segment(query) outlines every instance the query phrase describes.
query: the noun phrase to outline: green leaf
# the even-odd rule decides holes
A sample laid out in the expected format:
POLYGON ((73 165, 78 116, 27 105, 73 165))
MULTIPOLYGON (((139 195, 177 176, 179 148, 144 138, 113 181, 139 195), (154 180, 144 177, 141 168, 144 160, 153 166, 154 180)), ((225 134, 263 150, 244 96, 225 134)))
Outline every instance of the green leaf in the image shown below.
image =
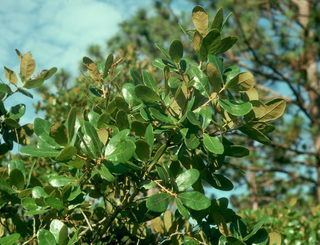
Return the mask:
POLYGON ((97 171, 101 177, 102 178, 110 182, 112 182, 116 179, 115 178, 111 173, 107 167, 103 164, 101 164, 100 168, 97 168, 97 171))
POLYGON ((112 54, 109 54, 106 60, 104 65, 103 78, 106 78, 108 76, 109 70, 111 67, 113 63, 113 61, 114 59, 112 54))
POLYGON ((137 155, 137 156, 141 161, 145 161, 149 160, 150 156, 150 147, 148 143, 146 141, 142 140, 138 140, 134 143, 136 144, 136 148, 135 152, 137 155))
POLYGON ((60 187, 70 184, 74 183, 74 179, 70 178, 71 177, 61 176, 50 176, 49 179, 49 184, 53 187, 60 187))
POLYGON ((17 92, 18 92, 30 98, 33 98, 33 95, 29 92, 26 90, 22 88, 17 88, 17 92))
POLYGON ((152 150, 154 142, 154 137, 152 124, 149 124, 146 129, 145 133, 145 137, 146 141, 149 145, 152 150))
POLYGON ((9 117, 14 120, 18 120, 19 119, 25 114, 26 106, 23 104, 18 104, 12 107, 11 108, 11 109, 9 113, 9 117))
POLYGON ((10 173, 9 177, 11 185, 13 185, 17 187, 19 189, 23 189, 23 188, 25 184, 25 178, 22 172, 18 169, 13 169, 10 173))
POLYGON ((124 83, 122 87, 122 93, 123 97, 127 103, 131 106, 141 103, 141 100, 138 98, 137 97, 135 91, 135 85, 131 83, 124 83))
POLYGON ((189 73, 193 82, 193 86, 204 96, 208 98, 209 96, 209 83, 208 78, 202 71, 199 67, 192 65, 189 69, 189 73))
POLYGON ((241 102, 231 101, 224 99, 219 99, 219 103, 222 108, 226 111, 232 115, 237 116, 243 116, 249 113, 252 109, 252 104, 249 102, 241 102))
POLYGON ((63 202, 58 198, 50 196, 50 197, 45 198, 45 201, 46 205, 47 205, 54 209, 60 210, 64 208, 63 202))
POLYGON ((148 209, 154 212, 162 212, 166 211, 167 207, 168 207, 169 203, 172 199, 172 197, 167 193, 157 193, 147 198, 146 205, 148 209))
POLYGON ((56 157, 59 155, 59 151, 58 151, 54 149, 50 149, 36 148, 35 146, 27 145, 29 146, 24 146, 20 149, 20 153, 23 154, 35 157, 56 157))
POLYGON ((169 54, 171 58, 174 62, 178 63, 183 56, 183 47, 182 43, 178 40, 174 40, 171 44, 169 50, 169 54))
POLYGON ((238 158, 243 157, 249 155, 250 152, 249 151, 247 148, 240 145, 231 145, 227 147, 225 147, 224 155, 225 154, 227 156, 236 157, 240 157, 238 158))
POLYGON ((220 44, 218 50, 214 53, 216 54, 220 54, 225 52, 233 47, 236 42, 237 42, 238 38, 233 36, 228 36, 230 37, 223 38, 220 42, 220 44))
POLYGON ((145 85, 155 91, 157 90, 157 83, 154 78, 150 73, 146 71, 142 71, 143 81, 145 85))
POLYGON ((67 146, 62 150, 61 150, 59 154, 59 155, 55 158, 59 161, 63 162, 71 160, 73 156, 77 153, 77 149, 73 146, 67 146))
POLYGON ((24 84, 23 87, 28 89, 37 88, 41 86, 43 86, 41 85, 45 82, 44 81, 43 77, 37 77, 39 78, 31 79, 27 80, 24 84))
POLYGON ((35 186, 34 188, 33 186, 32 193, 32 197, 37 199, 38 198, 44 198, 48 196, 48 195, 45 191, 41 186, 35 186))
POLYGON ((211 25, 211 29, 216 29, 220 30, 222 29, 223 19, 224 18, 223 13, 223 9, 221 8, 219 8, 217 12, 211 25))
POLYGON ((189 219, 190 215, 190 214, 187 208, 183 205, 182 201, 178 198, 175 199, 177 207, 177 208, 179 212, 185 219, 189 219))
POLYGON ((199 146, 200 142, 199 138, 194 134, 190 134, 185 137, 184 138, 185 145, 186 145, 188 149, 192 150, 197 148, 199 146))
POLYGON ((136 96, 139 98, 144 102, 149 103, 155 103, 160 101, 160 98, 157 93, 153 92, 155 91, 146 86, 142 85, 137 85, 139 86, 136 86, 134 91, 135 91, 136 96))
POLYGON ((153 118, 155 118, 155 119, 168 124, 172 124, 174 120, 173 119, 173 118, 164 114, 163 114, 158 110, 154 108, 149 108, 150 113, 153 118))
POLYGON ((8 235, 1 238, 0 239, 0 244, 3 245, 14 245, 18 244, 18 242, 20 238, 20 234, 18 233, 15 233, 8 235))
POLYGON ((96 157, 97 157, 101 156, 102 144, 100 140, 99 139, 96 129, 92 126, 90 122, 86 121, 84 121, 84 131, 87 136, 91 139, 89 145, 89 147, 91 151, 94 155, 96 157))
POLYGON ((183 204, 189 208, 197 211, 206 209, 211 206, 211 201, 203 194, 199 192, 195 191, 190 191, 192 192, 185 192, 178 194, 178 198, 182 201, 183 204))
POLYGON ((211 175, 210 173, 207 173, 205 177, 205 179, 210 185, 219 190, 225 191, 229 191, 233 189, 233 187, 234 187, 232 183, 229 179, 224 176, 220 174, 215 174, 211 175))
POLYGON ((38 244, 41 245, 56 245, 56 243, 55 238, 51 232, 45 229, 42 229, 38 230, 37 234, 38 244))
POLYGON ((72 141, 74 134, 75 130, 76 116, 76 108, 74 107, 72 107, 69 112, 66 123, 67 132, 68 136, 68 142, 70 143, 72 141))
POLYGON ((50 224, 50 231, 53 235, 55 239, 57 244, 62 245, 66 244, 67 243, 68 235, 68 229, 66 225, 64 223, 57 219, 53 219, 50 224))
POLYGON ((240 126, 239 130, 250 137, 251 138, 263 144, 270 144, 271 142, 271 140, 264 134, 259 130, 254 128, 250 125, 245 125, 241 127, 240 126))
POLYGON ((39 136, 45 133, 45 134, 49 135, 50 133, 50 128, 51 124, 47 121, 43 119, 39 118, 36 118, 34 121, 34 131, 37 136, 39 136))
POLYGON ((178 187, 179 192, 180 191, 183 191, 191 187, 198 179, 200 175, 199 171, 196 169, 189 169, 178 175, 175 181, 178 187))
POLYGON ((203 135, 203 142, 206 149, 211 152, 215 154, 223 154, 224 152, 224 147, 219 138, 215 136, 216 137, 212 137, 205 133, 203 135))
POLYGON ((111 138, 105 150, 105 155, 107 159, 108 160, 115 163, 121 163, 119 162, 125 163, 132 157, 135 151, 136 147, 134 141, 128 137, 127 137, 129 133, 129 130, 123 130, 111 138))
POLYGON ((194 25, 196 29, 201 35, 205 35, 207 33, 208 27, 208 15, 206 11, 200 6, 197 6, 193 8, 192 13, 192 20, 194 25))

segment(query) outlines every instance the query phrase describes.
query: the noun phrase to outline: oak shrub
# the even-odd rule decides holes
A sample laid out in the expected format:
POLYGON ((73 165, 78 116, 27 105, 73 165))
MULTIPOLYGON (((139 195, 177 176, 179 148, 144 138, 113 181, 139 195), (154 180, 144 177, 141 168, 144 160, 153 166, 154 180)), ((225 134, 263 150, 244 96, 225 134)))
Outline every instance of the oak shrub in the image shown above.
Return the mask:
POLYGON ((223 54, 236 43, 237 38, 221 35, 225 20, 220 9, 211 22, 203 7, 198 6, 193 9, 192 18, 195 28, 191 33, 196 60, 184 56, 182 41, 174 40, 168 49, 160 48, 163 56, 153 61, 154 67, 161 71, 162 79, 158 80, 148 71, 131 68, 129 81, 120 81, 116 78, 121 71, 121 62, 112 55, 108 56, 104 63, 96 63, 88 57, 83 57, 83 63, 86 68, 85 78, 91 82, 87 92, 90 110, 85 111, 72 104, 68 116, 62 123, 35 117, 33 125, 19 125, 19 119, 25 114, 25 105, 19 104, 7 110, 3 104, 6 99, 16 93, 33 97, 26 89, 39 87, 56 72, 56 68, 43 71, 34 77, 35 63, 30 53, 22 54, 16 51, 21 62, 19 75, 5 66, 5 73, 8 83, 1 83, 1 145, 2 163, 0 185, 1 233, 0 244, 16 244, 20 242, 44 244, 129 244, 138 242, 146 244, 268 244, 268 232, 262 227, 265 220, 257 220, 255 225, 247 226, 244 220, 229 207, 227 198, 214 198, 214 189, 229 191, 234 185, 219 169, 228 168, 228 159, 246 157, 250 152, 248 148, 237 143, 234 135, 246 135, 249 141, 254 140, 266 145, 272 141, 269 135, 273 130, 272 121, 282 116, 286 102, 280 98, 262 102, 255 87, 255 80, 250 72, 241 70, 235 65, 225 64, 223 54), (6 155, 13 148, 14 142, 20 144, 20 155, 6 155))

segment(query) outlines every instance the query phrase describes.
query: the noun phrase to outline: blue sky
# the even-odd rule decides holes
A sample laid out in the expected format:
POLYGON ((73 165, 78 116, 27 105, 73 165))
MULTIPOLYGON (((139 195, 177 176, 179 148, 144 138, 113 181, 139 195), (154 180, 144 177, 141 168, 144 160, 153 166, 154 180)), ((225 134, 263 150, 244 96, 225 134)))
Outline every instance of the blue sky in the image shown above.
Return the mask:
MULTIPOLYGON (((114 35, 118 29, 118 24, 127 18, 133 15, 139 7, 150 7, 152 0, 135 1, 131 0, 119 1, 98 0, 0 0, 1 4, 0 13, 0 60, 1 70, 4 65, 18 72, 19 62, 14 50, 18 48, 22 53, 31 51, 37 63, 36 67, 36 71, 52 67, 63 68, 75 75, 78 69, 80 60, 84 56, 89 45, 93 43, 104 46, 106 40, 114 35)), ((32 122, 35 115, 32 111, 32 104, 37 101, 37 96, 33 93, 36 97, 33 100, 21 95, 13 96, 4 103, 8 106, 19 103, 25 103, 29 111, 23 118, 21 122, 26 123, 32 122)), ((4 81, 4 75, 1 71, 0 78, 4 81)))

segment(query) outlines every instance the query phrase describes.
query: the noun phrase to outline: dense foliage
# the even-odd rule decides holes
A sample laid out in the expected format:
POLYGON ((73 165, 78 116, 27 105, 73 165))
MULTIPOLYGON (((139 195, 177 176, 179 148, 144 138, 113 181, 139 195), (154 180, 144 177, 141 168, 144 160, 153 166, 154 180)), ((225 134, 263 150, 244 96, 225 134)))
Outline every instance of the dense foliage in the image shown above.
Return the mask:
POLYGON ((211 21, 203 7, 198 6, 193 9, 192 20, 195 28, 192 32, 192 45, 194 50, 192 56, 184 54, 184 46, 180 40, 173 41, 167 50, 158 46, 163 57, 154 59, 152 63, 157 72, 131 68, 129 74, 122 74, 125 68, 131 65, 125 59, 109 55, 104 62, 94 61, 88 57, 83 58, 85 73, 79 80, 82 89, 88 89, 81 96, 87 97, 84 105, 56 103, 53 115, 47 114, 46 119, 36 118, 32 125, 19 126, 19 120, 25 112, 25 106, 20 104, 7 110, 3 101, 15 93, 31 96, 25 89, 39 87, 56 72, 55 68, 43 71, 37 76, 33 76, 35 63, 30 53, 22 54, 16 51, 21 62, 19 77, 12 70, 5 68, 6 77, 9 83, 1 83, 1 154, 3 154, 0 183, 1 233, 0 244, 15 244, 19 242, 46 244, 103 244, 110 243, 129 244, 133 243, 200 244, 267 244, 269 239, 268 233, 263 227, 264 219, 256 220, 254 225, 247 226, 245 221, 230 208, 226 198, 217 199, 212 195, 215 189, 227 191, 234 187, 225 172, 232 160, 249 155, 250 151, 237 136, 245 136, 247 145, 253 140, 265 144, 272 144, 269 134, 275 129, 271 122, 282 116, 286 106, 285 100, 279 98, 263 101, 255 87, 255 79, 250 72, 241 70, 237 65, 224 63, 223 54, 237 42, 237 37, 223 35, 222 30, 226 22, 221 8, 211 21), (3 155, 13 148, 13 141, 22 145, 19 156, 3 155), (66 118, 61 117, 68 110, 66 118))

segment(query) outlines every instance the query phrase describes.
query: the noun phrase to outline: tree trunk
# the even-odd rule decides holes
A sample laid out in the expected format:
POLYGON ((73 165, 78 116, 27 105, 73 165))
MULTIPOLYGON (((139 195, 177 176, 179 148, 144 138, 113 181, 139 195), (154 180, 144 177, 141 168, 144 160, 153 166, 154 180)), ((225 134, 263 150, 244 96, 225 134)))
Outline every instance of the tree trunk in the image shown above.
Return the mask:
POLYGON ((298 8, 298 16, 299 21, 304 28, 304 53, 302 56, 300 64, 304 64, 303 70, 305 71, 306 75, 306 80, 308 84, 313 89, 307 89, 309 95, 310 103, 310 114, 313 119, 311 127, 317 132, 313 135, 313 139, 315 150, 318 154, 316 157, 316 172, 317 176, 316 197, 317 202, 320 203, 320 129, 319 125, 320 111, 320 98, 319 94, 320 90, 320 83, 317 76, 317 53, 315 45, 315 34, 314 30, 310 26, 310 13, 314 7, 312 4, 312 1, 302 0, 292 0, 298 8))

